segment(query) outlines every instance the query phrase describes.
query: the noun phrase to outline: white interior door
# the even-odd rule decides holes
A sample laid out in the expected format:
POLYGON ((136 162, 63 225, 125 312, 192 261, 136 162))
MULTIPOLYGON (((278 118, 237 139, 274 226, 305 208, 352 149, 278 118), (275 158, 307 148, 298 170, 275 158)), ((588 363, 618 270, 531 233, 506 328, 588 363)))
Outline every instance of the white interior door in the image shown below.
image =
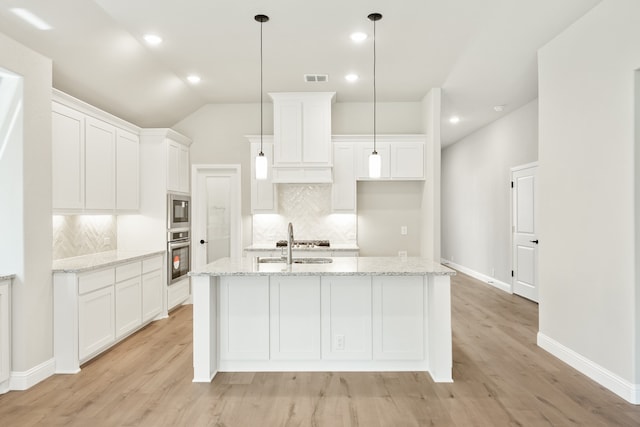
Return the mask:
POLYGON ((195 270, 222 257, 241 257, 240 165, 193 165, 193 180, 195 187, 192 197, 193 203, 193 232, 192 237, 194 252, 195 270))
POLYGON ((532 164, 512 169, 513 203, 512 217, 513 231, 513 256, 512 261, 513 289, 514 293, 534 301, 538 302, 538 235, 537 212, 537 184, 536 180, 537 170, 537 164, 532 164))

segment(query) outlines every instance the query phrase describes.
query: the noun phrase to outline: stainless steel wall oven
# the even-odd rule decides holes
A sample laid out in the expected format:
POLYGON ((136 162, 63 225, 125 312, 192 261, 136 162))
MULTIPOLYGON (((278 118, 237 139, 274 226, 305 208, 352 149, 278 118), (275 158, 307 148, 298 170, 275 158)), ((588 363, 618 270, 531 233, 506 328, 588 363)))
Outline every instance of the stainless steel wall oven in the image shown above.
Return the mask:
POLYGON ((167 206, 168 208, 167 216, 168 220, 167 229, 190 229, 190 197, 186 195, 172 194, 168 194, 167 206))
POLYGON ((168 235, 168 285, 171 285, 186 278, 190 268, 190 238, 188 230, 169 230, 168 235))

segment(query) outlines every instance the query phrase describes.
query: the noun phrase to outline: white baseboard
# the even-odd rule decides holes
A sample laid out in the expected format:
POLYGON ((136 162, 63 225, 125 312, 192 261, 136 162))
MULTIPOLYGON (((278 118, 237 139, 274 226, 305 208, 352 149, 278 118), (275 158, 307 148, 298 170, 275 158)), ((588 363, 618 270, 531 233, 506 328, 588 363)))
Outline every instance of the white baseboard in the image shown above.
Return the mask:
POLYGON ((26 390, 51 376, 55 374, 55 359, 53 358, 25 371, 12 371, 10 379, 10 390, 26 390))
POLYGON ((542 333, 538 332, 537 337, 537 345, 575 369, 632 404, 640 404, 640 384, 633 384, 613 373, 576 352, 568 348, 542 333))
POLYGON ((455 263, 441 257, 441 264, 459 271, 463 273, 488 284, 494 287, 510 294, 513 294, 512 285, 481 273, 475 271, 471 269, 455 263))

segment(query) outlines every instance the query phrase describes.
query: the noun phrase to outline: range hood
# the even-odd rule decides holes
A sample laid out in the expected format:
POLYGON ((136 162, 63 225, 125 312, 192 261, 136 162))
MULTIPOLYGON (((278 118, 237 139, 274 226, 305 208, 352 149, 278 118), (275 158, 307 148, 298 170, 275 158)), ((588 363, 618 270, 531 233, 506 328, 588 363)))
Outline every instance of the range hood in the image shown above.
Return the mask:
POLYGON ((335 92, 287 92, 285 93, 269 93, 274 105, 274 142, 272 183, 332 183, 331 106, 335 99, 335 92))

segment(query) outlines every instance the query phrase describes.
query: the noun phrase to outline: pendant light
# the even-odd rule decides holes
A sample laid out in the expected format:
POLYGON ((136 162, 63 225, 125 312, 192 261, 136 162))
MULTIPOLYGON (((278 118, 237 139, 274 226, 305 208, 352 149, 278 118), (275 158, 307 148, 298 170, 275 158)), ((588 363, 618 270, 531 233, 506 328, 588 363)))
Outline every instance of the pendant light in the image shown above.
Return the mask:
POLYGON ((381 157, 376 150, 376 21, 380 20, 383 16, 379 13, 372 13, 367 16, 373 23, 373 98, 373 151, 369 157, 369 178, 380 178, 381 174, 382 164, 381 157))
POLYGON ((268 161, 263 152, 263 50, 262 31, 263 23, 268 21, 269 17, 265 15, 259 14, 253 18, 260 23, 260 151, 255 160, 255 172, 257 180, 263 180, 267 179, 268 173, 268 161))

